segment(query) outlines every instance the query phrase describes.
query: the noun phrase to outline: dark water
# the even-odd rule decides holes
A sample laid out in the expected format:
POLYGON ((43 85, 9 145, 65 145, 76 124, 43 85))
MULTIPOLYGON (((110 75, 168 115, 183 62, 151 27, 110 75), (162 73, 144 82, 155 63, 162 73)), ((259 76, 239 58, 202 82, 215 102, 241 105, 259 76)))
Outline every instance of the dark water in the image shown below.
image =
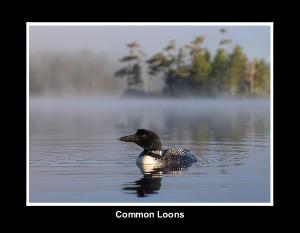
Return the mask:
POLYGON ((74 202, 78 203, 91 202, 103 203, 114 202, 153 202, 157 203, 166 202, 270 202, 270 104, 268 100, 147 100, 109 100, 92 98, 74 99, 38 99, 30 98, 29 179, 29 199, 30 203, 43 202, 74 202), (154 174, 143 174, 135 162, 141 150, 137 145, 118 141, 119 137, 133 133, 139 128, 147 128, 157 132, 160 136, 164 147, 181 147, 190 149, 197 158, 198 162, 185 170, 169 172, 160 171, 154 174))

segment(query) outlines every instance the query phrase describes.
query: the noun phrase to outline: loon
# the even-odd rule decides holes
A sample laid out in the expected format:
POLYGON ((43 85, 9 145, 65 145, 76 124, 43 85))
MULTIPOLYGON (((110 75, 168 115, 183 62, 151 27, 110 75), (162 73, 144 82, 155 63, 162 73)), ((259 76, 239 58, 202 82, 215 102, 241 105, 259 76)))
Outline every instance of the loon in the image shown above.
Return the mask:
POLYGON ((145 129, 138 129, 134 135, 130 135, 119 138, 119 140, 126 142, 133 142, 145 149, 141 153, 137 159, 137 165, 153 165, 167 167, 189 167, 193 163, 198 162, 195 156, 191 154, 189 150, 180 148, 162 149, 161 142, 159 136, 155 132, 145 129))

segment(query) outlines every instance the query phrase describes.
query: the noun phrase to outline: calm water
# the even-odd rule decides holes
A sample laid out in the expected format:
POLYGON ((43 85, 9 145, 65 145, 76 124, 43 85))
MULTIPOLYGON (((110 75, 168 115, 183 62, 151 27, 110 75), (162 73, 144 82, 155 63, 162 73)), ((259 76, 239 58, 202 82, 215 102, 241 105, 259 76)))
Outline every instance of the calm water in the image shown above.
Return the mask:
POLYGON ((177 100, 112 100, 84 98, 80 99, 61 99, 31 98, 30 103, 29 182, 30 202, 193 202, 270 202, 270 104, 268 100, 197 100, 193 99, 177 100), (190 149, 199 161, 186 170, 169 172, 161 172, 157 174, 144 174, 136 165, 135 161, 142 149, 137 145, 118 141, 118 137, 134 133, 139 128, 146 128, 157 132, 160 136, 164 147, 181 147, 190 149))

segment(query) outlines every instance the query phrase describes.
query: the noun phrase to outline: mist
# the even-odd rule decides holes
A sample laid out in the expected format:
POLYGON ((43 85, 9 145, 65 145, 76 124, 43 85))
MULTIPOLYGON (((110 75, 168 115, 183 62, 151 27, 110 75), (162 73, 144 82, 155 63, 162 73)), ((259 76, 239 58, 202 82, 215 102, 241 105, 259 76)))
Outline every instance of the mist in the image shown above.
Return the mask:
POLYGON ((108 57, 104 55, 94 53, 89 50, 82 50, 77 52, 55 51, 43 51, 34 53, 30 55, 30 62, 29 69, 30 77, 29 81, 30 91, 30 95, 35 96, 106 96, 119 96, 124 86, 123 80, 117 80, 113 78, 114 69, 119 65, 108 57))
MULTIPOLYGON (((263 59, 263 67, 258 71, 259 75, 252 86, 256 85, 253 91, 249 91, 250 95, 268 95, 268 76, 267 72, 269 59, 269 41, 270 31, 268 26, 224 26, 226 33, 220 33, 221 26, 198 26, 186 27, 182 26, 170 27, 145 27, 141 26, 133 27, 120 26, 112 27, 90 26, 62 26, 30 26, 29 55, 29 88, 30 96, 58 96, 62 97, 71 96, 95 96, 124 97, 128 93, 134 97, 163 97, 167 92, 175 97, 208 96, 207 92, 216 92, 219 98, 229 94, 229 84, 231 89, 248 90, 251 86, 248 82, 249 77, 236 72, 236 70, 246 70, 255 62, 259 65, 259 58, 263 59), (179 61, 175 61, 178 51, 191 43, 198 36, 203 36, 204 42, 200 49, 206 53, 204 57, 186 57, 181 65, 175 66, 179 61), (215 80, 222 78, 227 71, 221 70, 227 67, 226 62, 232 55, 236 45, 241 46, 241 50, 247 60, 243 68, 239 66, 244 57, 237 57, 236 62, 230 72, 231 77, 225 82, 217 84, 215 80), (173 38, 176 43, 176 51, 164 55, 163 59, 174 58, 173 64, 160 64, 151 71, 151 65, 147 64, 147 60, 151 59, 158 53, 165 54, 164 48, 173 38), (132 61, 122 63, 122 59, 128 57, 128 44, 137 41, 140 46, 139 49, 146 53, 146 58, 141 62, 140 57, 138 63, 132 61), (154 75, 148 74, 161 67, 165 70, 187 72, 189 77, 169 75, 161 72, 154 75), (226 57, 224 61, 214 61, 216 54, 220 49, 224 49, 226 57), (116 78, 116 72, 125 68, 125 75, 116 78), (221 46, 217 43, 227 39, 234 42, 221 46), (134 64, 138 64, 139 73, 133 74, 132 68, 134 64), (139 75, 138 79, 132 84, 131 75, 139 75), (249 40, 249 36, 255 34, 255 37, 249 40), (211 79, 211 81, 204 83, 205 79, 211 79), (236 79, 240 79, 238 85, 236 79)), ((189 53, 188 49, 184 52, 189 53)))

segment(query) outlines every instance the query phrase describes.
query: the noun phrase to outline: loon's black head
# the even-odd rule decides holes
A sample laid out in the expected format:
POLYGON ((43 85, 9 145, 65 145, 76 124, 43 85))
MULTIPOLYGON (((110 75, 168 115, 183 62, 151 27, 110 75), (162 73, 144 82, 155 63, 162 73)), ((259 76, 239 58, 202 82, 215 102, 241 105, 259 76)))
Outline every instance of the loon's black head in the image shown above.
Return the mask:
POLYGON ((161 146, 161 142, 159 136, 155 133, 152 131, 144 129, 138 129, 136 133, 134 135, 130 135, 119 138, 122 141, 129 142, 133 142, 145 149, 148 150, 162 150, 161 146))

